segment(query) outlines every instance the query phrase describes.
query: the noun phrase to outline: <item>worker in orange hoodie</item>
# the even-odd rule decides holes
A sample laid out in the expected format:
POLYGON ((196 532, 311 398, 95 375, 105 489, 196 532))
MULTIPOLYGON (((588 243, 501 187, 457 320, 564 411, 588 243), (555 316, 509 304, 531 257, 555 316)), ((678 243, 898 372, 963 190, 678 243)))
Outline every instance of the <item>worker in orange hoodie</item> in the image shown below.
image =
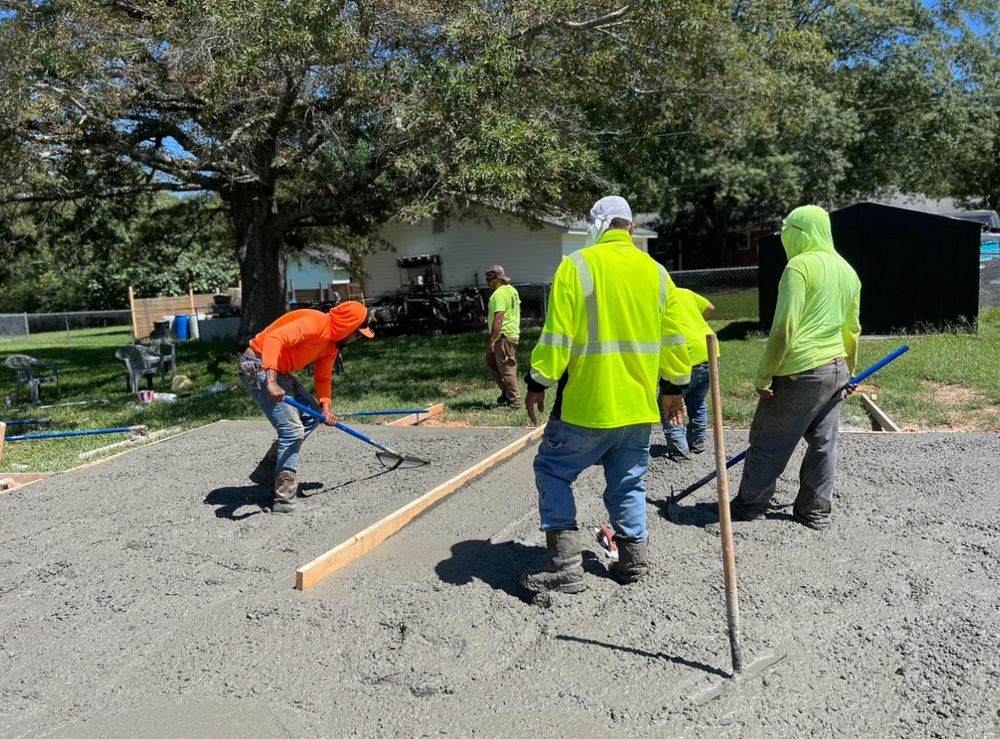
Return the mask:
POLYGON ((326 313, 311 309, 296 310, 283 315, 254 337, 240 361, 240 379, 242 387, 249 393, 278 432, 278 438, 250 476, 253 482, 267 487, 274 486, 273 512, 292 512, 297 491, 297 460, 302 441, 318 426, 319 421, 283 402, 286 395, 323 413, 328 426, 338 421, 331 411, 331 383, 334 363, 342 348, 361 337, 373 338, 367 308, 360 302, 346 301, 326 313), (292 373, 314 363, 314 385, 318 402, 292 373))

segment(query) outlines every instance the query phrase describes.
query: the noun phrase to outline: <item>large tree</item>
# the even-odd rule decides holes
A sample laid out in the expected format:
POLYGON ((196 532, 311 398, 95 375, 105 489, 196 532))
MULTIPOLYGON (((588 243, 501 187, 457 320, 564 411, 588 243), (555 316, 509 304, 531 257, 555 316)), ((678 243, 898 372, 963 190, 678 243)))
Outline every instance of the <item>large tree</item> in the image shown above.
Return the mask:
POLYGON ((772 224, 794 206, 808 201, 834 206, 890 190, 945 195, 990 190, 989 135, 1000 101, 995 91, 997 8, 997 0, 959 0, 934 4, 915 0, 737 0, 715 4, 713 24, 726 41, 702 51, 701 80, 660 77, 661 83, 635 93, 628 107, 645 111, 634 119, 643 127, 633 139, 643 142, 644 157, 624 149, 625 137, 611 143, 605 167, 617 179, 628 183, 640 204, 663 215, 664 232, 716 244, 721 250, 725 233, 772 224))
POLYGON ((0 3, 0 53, 5 69, 0 146, 6 159, 0 202, 14 203, 122 195, 155 190, 216 192, 227 206, 234 230, 244 292, 243 339, 284 310, 283 248, 312 228, 344 228, 361 235, 390 217, 417 217, 476 202, 515 210, 528 218, 571 201, 595 169, 580 115, 566 105, 563 90, 575 73, 564 52, 568 37, 616 25, 630 10, 596 2, 513 3, 507 8, 493 2, 262 0, 217 3, 156 0, 23 0, 0 3))

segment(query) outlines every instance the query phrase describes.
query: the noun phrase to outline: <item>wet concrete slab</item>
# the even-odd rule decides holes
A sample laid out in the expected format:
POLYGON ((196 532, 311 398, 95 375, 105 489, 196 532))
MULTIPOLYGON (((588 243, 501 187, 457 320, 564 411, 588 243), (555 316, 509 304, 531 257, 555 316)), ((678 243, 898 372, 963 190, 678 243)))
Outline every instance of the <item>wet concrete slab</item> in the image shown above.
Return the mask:
MULTIPOLYGON (((746 653, 780 652, 788 658, 718 700, 697 707, 689 700, 730 673, 714 487, 693 494, 666 517, 666 497, 715 467, 708 454, 685 466, 655 455, 649 475, 652 578, 625 588, 608 578, 601 548, 591 539, 584 559, 590 588, 578 596, 557 596, 548 610, 530 605, 516 586, 521 571, 544 561, 529 449, 458 492, 372 552, 305 593, 291 589, 294 568, 520 435, 525 430, 371 429, 391 445, 441 461, 410 476, 382 475, 368 448, 323 429, 307 445, 300 479, 310 487, 300 516, 262 513, 262 494, 241 481, 267 444, 267 426, 224 423, 71 475, 57 476, 0 498, 3 539, 0 581, 0 735, 130 735, 193 735, 246 721, 259 726, 258 736, 601 735, 617 731, 639 736, 984 735, 997 731, 1000 531, 996 467, 1000 438, 987 434, 842 435, 833 527, 819 534, 790 520, 799 455, 780 482, 774 507, 763 520, 734 524, 746 653)), ((600 469, 582 474, 577 491, 580 527, 606 525, 600 469)), ((746 446, 745 432, 727 437, 730 455, 746 446)))

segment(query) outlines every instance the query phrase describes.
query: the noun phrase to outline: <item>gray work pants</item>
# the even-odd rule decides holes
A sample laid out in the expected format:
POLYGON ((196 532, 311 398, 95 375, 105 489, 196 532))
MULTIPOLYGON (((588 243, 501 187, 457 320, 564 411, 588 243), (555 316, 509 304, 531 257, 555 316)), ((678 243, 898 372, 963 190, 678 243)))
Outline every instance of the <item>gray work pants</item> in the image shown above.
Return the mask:
POLYGON ((849 382, 849 374, 845 360, 841 359, 800 374, 774 378, 772 383, 773 397, 759 400, 750 431, 750 448, 746 458, 738 494, 731 504, 734 516, 746 519, 762 514, 775 493, 776 482, 787 464, 799 440, 805 438, 808 447, 799 472, 800 486, 793 510, 796 517, 811 525, 822 527, 828 520, 831 512, 837 452, 839 409, 845 395, 840 389, 849 382))

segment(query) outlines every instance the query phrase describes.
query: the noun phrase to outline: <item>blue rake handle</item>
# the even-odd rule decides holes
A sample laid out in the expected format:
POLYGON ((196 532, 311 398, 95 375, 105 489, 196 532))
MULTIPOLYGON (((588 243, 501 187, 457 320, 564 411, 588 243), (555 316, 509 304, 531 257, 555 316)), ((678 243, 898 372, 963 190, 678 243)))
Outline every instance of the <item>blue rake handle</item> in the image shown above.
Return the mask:
MULTIPOLYGON (((338 421, 333 425, 338 429, 362 441, 399 460, 408 460, 428 465, 430 461, 409 455, 403 455, 372 439, 360 432, 338 421)), ((321 421, 326 421, 325 416, 320 412, 310 407, 300 403, 286 396, 284 399, 285 403, 321 421)))
POLYGON ((58 432, 21 435, 6 437, 6 441, 10 442, 21 441, 86 436, 106 434, 127 433, 142 430, 146 427, 140 426, 134 426, 130 427, 119 427, 95 430, 77 431, 58 432))
MULTIPOLYGON (((904 345, 899 348, 874 364, 852 379, 837 392, 841 392, 851 385, 857 385, 909 350, 909 345, 904 345)), ((677 495, 671 498, 671 503, 676 503, 702 487, 717 476, 717 472, 713 471, 707 475, 686 488, 677 495)), ((750 449, 745 450, 726 461, 726 469, 731 468, 745 459, 750 449)))

